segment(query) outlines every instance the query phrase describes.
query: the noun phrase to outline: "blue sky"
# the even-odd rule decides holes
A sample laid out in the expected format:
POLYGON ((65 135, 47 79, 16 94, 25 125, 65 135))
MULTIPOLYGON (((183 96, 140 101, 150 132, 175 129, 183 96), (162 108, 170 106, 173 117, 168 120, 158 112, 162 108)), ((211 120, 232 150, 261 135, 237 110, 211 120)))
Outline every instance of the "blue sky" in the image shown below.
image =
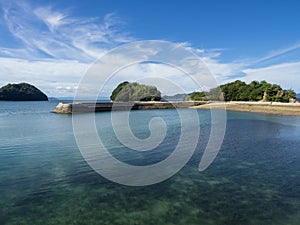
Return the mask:
MULTIPOLYGON (((134 41, 158 39, 181 44, 198 55, 204 61, 220 83, 228 82, 236 79, 240 79, 248 82, 252 80, 266 80, 270 82, 278 83, 285 88, 292 88, 300 93, 300 25, 300 1, 272 1, 246 0, 242 1, 202 0, 171 1, 103 0, 75 1, 67 0, 56 1, 34 0, 20 1, 0 0, 1 11, 0 20, 0 85, 4 85, 9 82, 26 82, 33 83, 51 96, 70 96, 74 94, 79 82, 91 64, 100 56, 114 47, 134 41)), ((138 67, 130 69, 128 73, 133 73, 138 67)), ((148 73, 160 71, 152 68, 148 73)))

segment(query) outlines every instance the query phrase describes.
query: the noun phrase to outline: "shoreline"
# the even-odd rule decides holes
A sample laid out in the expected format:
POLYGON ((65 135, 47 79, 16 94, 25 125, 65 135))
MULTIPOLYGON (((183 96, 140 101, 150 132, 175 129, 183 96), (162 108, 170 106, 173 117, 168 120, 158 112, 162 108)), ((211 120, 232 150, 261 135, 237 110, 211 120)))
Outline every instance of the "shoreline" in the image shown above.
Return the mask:
POLYGON ((62 114, 82 113, 95 112, 100 112, 116 110, 142 110, 161 109, 184 108, 211 109, 222 109, 232 111, 250 112, 257 113, 271 114, 275 115, 292 116, 300 116, 300 103, 290 103, 268 102, 239 102, 235 101, 229 102, 202 102, 192 101, 190 102, 126 102, 120 102, 112 103, 114 102, 89 103, 85 102, 69 103, 59 103, 56 107, 52 112, 62 114))
POLYGON ((300 103, 289 103, 269 102, 213 102, 206 104, 193 107, 193 108, 206 109, 223 109, 231 111, 252 112, 256 113, 260 113, 276 115, 291 116, 300 116, 300 103))

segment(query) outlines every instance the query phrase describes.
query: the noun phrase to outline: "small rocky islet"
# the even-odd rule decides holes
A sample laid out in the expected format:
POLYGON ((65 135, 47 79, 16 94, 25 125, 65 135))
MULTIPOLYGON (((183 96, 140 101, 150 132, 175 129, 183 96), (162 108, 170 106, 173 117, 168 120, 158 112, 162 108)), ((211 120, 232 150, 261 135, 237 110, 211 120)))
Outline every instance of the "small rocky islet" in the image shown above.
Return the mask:
POLYGON ((30 84, 26 83, 20 83, 18 84, 7 84, 7 85, 0 88, 0 101, 48 101, 48 99, 47 95, 34 86, 30 84))

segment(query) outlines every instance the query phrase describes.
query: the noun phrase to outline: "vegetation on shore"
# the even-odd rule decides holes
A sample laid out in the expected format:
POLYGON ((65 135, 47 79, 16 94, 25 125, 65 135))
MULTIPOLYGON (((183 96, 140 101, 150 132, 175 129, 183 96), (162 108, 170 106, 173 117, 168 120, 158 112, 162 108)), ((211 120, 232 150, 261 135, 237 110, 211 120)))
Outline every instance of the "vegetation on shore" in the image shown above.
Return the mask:
POLYGON ((161 92, 155 87, 137 83, 135 82, 131 83, 131 82, 126 81, 121 83, 113 90, 113 91, 110 97, 112 101, 124 102, 133 101, 160 101, 161 99, 161 92))
POLYGON ((44 93, 34 86, 27 83, 21 83, 17 84, 9 84, 0 88, 0 100, 7 101, 48 101, 48 98, 44 93))
POLYGON ((192 92, 186 100, 202 101, 213 100, 237 101, 262 101, 267 102, 265 101, 278 102, 296 102, 296 93, 292 90, 285 90, 281 88, 279 84, 272 84, 265 81, 257 82, 259 81, 253 81, 249 84, 239 80, 222 85, 216 88, 214 88, 207 92, 192 92))

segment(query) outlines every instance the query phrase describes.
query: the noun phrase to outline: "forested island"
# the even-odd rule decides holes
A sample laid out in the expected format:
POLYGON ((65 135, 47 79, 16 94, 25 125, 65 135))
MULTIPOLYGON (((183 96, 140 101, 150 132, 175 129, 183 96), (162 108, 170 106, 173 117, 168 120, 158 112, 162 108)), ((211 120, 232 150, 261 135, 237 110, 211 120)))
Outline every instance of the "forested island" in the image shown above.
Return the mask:
POLYGON ((160 101, 161 99, 161 92, 154 86, 150 86, 134 82, 130 82, 127 81, 120 83, 113 91, 110 97, 111 101, 121 102, 138 101, 160 101))
POLYGON ((185 100, 202 101, 214 100, 237 101, 251 101, 274 102, 296 102, 296 95, 295 91, 291 89, 287 90, 282 89, 279 84, 272 84, 265 81, 253 81, 247 85, 244 81, 237 80, 236 81, 229 83, 221 85, 216 88, 214 88, 207 92, 194 92, 189 95, 185 100))
POLYGON ((0 101, 48 101, 48 98, 44 93, 34 86, 30 84, 26 83, 21 83, 17 84, 9 84, 0 88, 0 101))

